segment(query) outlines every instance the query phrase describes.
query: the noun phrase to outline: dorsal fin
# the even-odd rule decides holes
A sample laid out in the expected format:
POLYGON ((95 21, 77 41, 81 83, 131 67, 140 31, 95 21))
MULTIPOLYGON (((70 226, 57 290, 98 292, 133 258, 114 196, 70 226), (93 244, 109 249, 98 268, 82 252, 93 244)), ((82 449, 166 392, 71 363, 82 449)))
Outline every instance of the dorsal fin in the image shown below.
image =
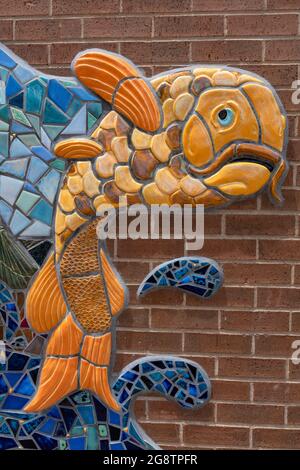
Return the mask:
POLYGON ((81 82, 105 100, 112 104, 113 108, 125 116, 136 126, 146 131, 153 132, 159 128, 161 123, 161 111, 159 102, 151 85, 142 75, 138 69, 128 60, 120 55, 101 50, 89 50, 75 57, 73 64, 74 71, 81 82))

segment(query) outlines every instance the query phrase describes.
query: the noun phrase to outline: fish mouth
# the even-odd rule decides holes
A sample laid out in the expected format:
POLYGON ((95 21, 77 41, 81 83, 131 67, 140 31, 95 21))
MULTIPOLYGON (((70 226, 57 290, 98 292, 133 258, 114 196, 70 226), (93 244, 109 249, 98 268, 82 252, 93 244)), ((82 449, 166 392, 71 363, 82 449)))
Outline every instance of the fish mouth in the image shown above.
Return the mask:
POLYGON ((280 186, 281 180, 287 169, 287 165, 280 152, 264 145, 246 142, 232 144, 223 150, 211 164, 204 168, 198 168, 190 164, 189 169, 190 172, 195 175, 205 177, 209 176, 220 170, 224 166, 230 163, 237 162, 249 162, 261 165, 268 169, 271 178, 269 188, 270 186, 270 195, 274 202, 281 203, 283 199, 281 195, 280 186))

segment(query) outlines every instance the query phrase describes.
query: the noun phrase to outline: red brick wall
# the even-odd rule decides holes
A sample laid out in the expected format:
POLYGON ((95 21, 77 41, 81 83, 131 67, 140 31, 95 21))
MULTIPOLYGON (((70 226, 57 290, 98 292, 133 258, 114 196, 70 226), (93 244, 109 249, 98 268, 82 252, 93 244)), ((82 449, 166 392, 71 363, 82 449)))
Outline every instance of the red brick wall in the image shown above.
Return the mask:
POLYGON ((291 83, 299 75, 300 47, 299 24, 300 0, 16 0, 12 1, 0 0, 0 39, 25 59, 42 70, 67 75, 69 64, 75 53, 89 47, 101 47, 124 54, 143 67, 148 75, 186 63, 216 62, 239 66, 263 75, 275 86, 284 103, 289 116, 290 138, 288 157, 290 169, 284 188, 285 204, 281 209, 273 207, 265 196, 206 216, 206 240, 201 255, 210 256, 223 263, 225 274, 225 285, 213 300, 202 301, 175 291, 150 295, 139 305, 135 299, 136 285, 152 266, 166 259, 184 254, 182 241, 120 242, 114 246, 114 254, 124 278, 130 285, 132 307, 120 318, 117 369, 138 355, 149 353, 170 353, 189 357, 197 361, 207 370, 213 385, 213 400, 201 411, 185 411, 156 397, 137 401, 136 410, 144 427, 155 440, 167 448, 184 447, 189 449, 214 448, 300 448, 300 366, 294 366, 290 361, 292 341, 300 338, 300 249, 299 226, 300 191, 300 106, 291 103, 291 83))

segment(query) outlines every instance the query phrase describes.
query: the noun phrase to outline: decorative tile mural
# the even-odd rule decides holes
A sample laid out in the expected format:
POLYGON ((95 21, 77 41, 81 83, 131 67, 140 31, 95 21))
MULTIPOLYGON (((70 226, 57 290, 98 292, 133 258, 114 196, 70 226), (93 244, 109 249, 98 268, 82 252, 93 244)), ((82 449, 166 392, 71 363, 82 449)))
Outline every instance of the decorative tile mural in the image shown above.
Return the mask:
MULTIPOLYGON (((129 364, 113 379, 111 372, 116 319, 129 302, 127 288, 112 263, 103 240, 99 240, 96 231, 103 209, 108 205, 118 207, 121 196, 126 196, 128 206, 136 203, 155 204, 204 205, 206 209, 224 207, 233 202, 255 196, 266 189, 274 202, 281 202, 280 188, 287 169, 285 158, 287 131, 285 112, 274 90, 264 79, 244 71, 220 66, 189 66, 146 79, 135 65, 124 57, 101 50, 86 51, 75 57, 72 67, 76 78, 61 78, 39 73, 1 45, 0 57, 0 330, 5 347, 0 356, 0 449, 90 449, 109 450, 158 448, 136 423, 132 406, 137 395, 154 391, 188 409, 204 406, 210 400, 210 381, 201 366, 188 360, 169 356, 148 356, 129 364)), ((184 257, 168 261, 154 268, 141 283, 137 296, 145 295, 153 289, 172 287, 207 299, 222 286, 223 274, 216 261, 200 257, 184 257)))

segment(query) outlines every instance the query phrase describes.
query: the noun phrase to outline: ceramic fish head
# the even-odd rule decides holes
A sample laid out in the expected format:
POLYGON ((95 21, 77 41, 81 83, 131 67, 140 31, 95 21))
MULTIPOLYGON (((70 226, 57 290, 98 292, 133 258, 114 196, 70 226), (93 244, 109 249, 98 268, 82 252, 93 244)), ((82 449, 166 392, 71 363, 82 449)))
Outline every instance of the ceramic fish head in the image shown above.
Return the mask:
MULTIPOLYGON (((285 159, 287 139, 287 125, 284 109, 275 91, 264 79, 241 70, 223 67, 192 67, 162 74, 149 80, 143 77, 135 65, 121 56, 98 50, 92 50, 79 55, 74 59, 73 68, 80 81, 110 103, 115 111, 127 119, 129 126, 127 137, 132 154, 127 160, 134 179, 141 183, 144 200, 148 203, 202 203, 207 207, 223 206, 236 200, 250 197, 267 188, 273 201, 281 202, 280 187, 286 173, 287 165, 285 159)), ((111 151, 110 146, 104 143, 104 151, 111 151)))

